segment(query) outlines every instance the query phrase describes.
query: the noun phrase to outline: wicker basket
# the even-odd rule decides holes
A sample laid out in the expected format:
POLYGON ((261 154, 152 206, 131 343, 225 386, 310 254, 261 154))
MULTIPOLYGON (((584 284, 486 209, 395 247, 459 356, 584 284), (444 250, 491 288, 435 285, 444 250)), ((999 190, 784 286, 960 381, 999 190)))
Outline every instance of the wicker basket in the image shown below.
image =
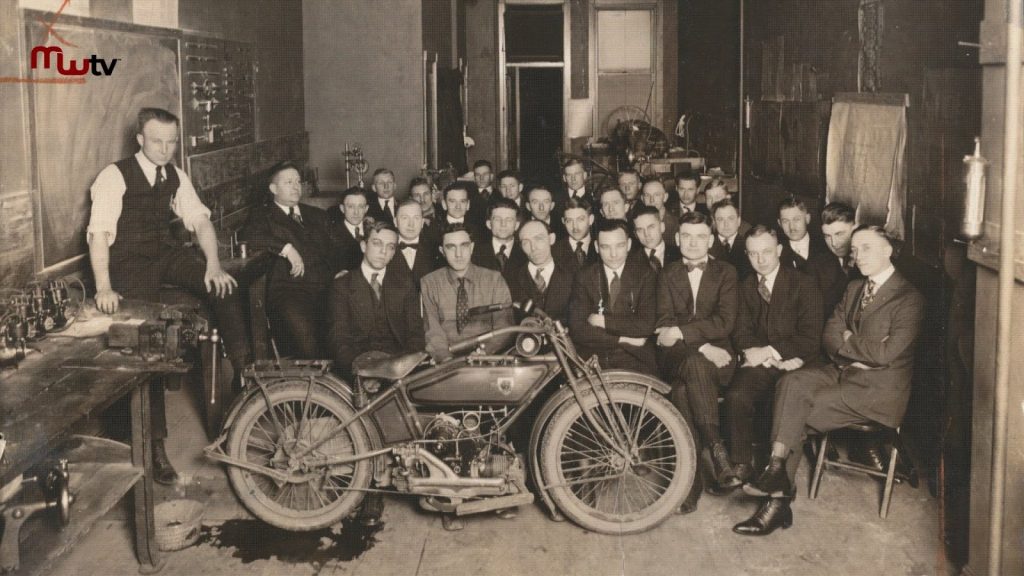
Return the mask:
POLYGON ((160 550, 165 551, 174 551, 183 549, 195 543, 199 538, 204 507, 202 503, 192 500, 183 499, 165 502, 158 505, 154 508, 155 522, 155 540, 160 550))

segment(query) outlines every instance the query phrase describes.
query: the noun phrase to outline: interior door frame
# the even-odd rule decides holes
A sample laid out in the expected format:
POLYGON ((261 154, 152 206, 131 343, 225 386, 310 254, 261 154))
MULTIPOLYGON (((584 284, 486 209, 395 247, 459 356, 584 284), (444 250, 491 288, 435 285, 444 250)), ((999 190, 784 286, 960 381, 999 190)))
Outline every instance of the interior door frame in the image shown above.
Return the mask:
MULTIPOLYGON (((498 94, 499 98, 499 162, 501 167, 508 167, 510 155, 509 146, 508 97, 507 75, 509 66, 517 68, 530 67, 563 68, 562 79, 562 150, 569 150, 570 142, 566 128, 569 112, 571 65, 570 57, 571 43, 570 14, 565 0, 498 0, 498 67, 497 74, 499 82, 498 94), (561 62, 546 62, 508 63, 506 57, 505 24, 504 20, 507 5, 520 6, 543 5, 556 5, 562 7, 563 32, 563 50, 561 62)), ((516 153, 517 165, 519 159, 516 153)))

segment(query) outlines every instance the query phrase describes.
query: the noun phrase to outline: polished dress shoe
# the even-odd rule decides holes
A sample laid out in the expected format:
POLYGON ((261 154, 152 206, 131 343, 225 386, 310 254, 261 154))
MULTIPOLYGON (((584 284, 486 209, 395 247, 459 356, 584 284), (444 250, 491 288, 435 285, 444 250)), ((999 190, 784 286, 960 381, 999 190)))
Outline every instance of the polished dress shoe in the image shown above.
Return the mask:
POLYGON ((713 467, 713 475, 718 488, 726 491, 730 491, 742 484, 733 471, 732 464, 725 445, 720 441, 713 443, 710 450, 713 467))
POLYGON ((384 507, 383 494, 370 492, 364 499, 361 507, 357 515, 357 520, 363 527, 374 527, 379 526, 384 507))
POLYGON ((153 453, 153 480, 159 484, 168 485, 172 485, 177 482, 178 476, 166 452, 164 439, 162 439, 152 441, 153 453))
POLYGON ((744 492, 753 496, 764 496, 781 497, 792 491, 790 480, 785 465, 786 459, 772 456, 766 468, 755 481, 743 485, 744 492))
POLYGON ((738 534, 752 536, 762 536, 770 534, 780 526, 785 529, 793 525, 793 517, 789 498, 768 498, 761 504, 756 512, 749 519, 734 526, 733 531, 738 534))
POLYGON ((859 445, 851 443, 848 452, 848 457, 851 462, 882 472, 885 468, 887 459, 883 457, 881 449, 877 444, 871 443, 860 443, 859 445))

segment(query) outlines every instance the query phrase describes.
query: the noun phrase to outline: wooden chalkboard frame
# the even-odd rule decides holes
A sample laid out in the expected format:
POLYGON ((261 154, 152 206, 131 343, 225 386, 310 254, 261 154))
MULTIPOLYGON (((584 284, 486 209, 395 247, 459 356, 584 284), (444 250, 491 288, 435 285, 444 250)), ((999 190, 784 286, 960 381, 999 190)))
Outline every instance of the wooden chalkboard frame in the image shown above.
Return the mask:
MULTIPOLYGON (((70 236, 68 242, 81 244, 67 248, 56 259, 47 253, 46 227, 43 219, 48 217, 46 193, 57 193, 47 188, 40 173, 41 160, 47 158, 40 153, 40 124, 45 124, 46 120, 37 115, 40 97, 39 91, 54 86, 49 84, 28 84, 28 129, 32 152, 32 189, 36 251, 34 267, 38 274, 46 275, 70 272, 78 268, 88 252, 84 247, 84 223, 75 223, 76 230, 80 229, 83 237, 70 236)), ((175 88, 166 99, 167 105, 180 119, 182 115, 181 82, 181 31, 78 16, 62 16, 54 27, 55 32, 67 31, 71 34, 92 31, 103 33, 114 32, 130 36, 134 40, 142 39, 161 44, 173 51, 175 78, 167 78, 167 86, 175 88)), ((32 48, 41 38, 45 41, 45 25, 40 22, 52 19, 52 14, 25 8, 22 12, 22 21, 25 31, 26 55, 30 54, 32 48)), ((85 76, 87 82, 117 81, 117 73, 125 70, 124 62, 119 62, 120 67, 109 77, 85 76)), ((72 190, 69 195, 71 201, 80 202, 82 198, 76 194, 88 195, 88 186, 81 190, 72 190)), ((183 147, 179 146, 176 165, 186 170, 183 147)), ((124 153, 120 152, 103 159, 104 165, 124 157, 124 153)), ((69 57, 80 58, 81 54, 69 48, 65 51, 69 57)), ((69 122, 68 137, 73 137, 76 122, 69 122)), ((129 141, 124 147, 138 150, 130 140, 130 134, 123 134, 129 141)), ((124 57, 120 54, 98 54, 103 58, 124 57)), ((103 167, 99 166, 94 174, 88 174, 89 183, 103 167)), ((46 44, 59 45, 54 39, 46 44)), ((33 73, 25 62, 26 72, 33 73)))

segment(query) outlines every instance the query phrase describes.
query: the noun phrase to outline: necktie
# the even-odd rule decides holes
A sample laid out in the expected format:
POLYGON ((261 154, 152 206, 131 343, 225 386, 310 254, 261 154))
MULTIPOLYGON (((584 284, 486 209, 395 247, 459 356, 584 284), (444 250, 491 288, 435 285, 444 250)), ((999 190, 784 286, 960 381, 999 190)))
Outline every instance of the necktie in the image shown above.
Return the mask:
POLYGON ((771 299, 771 292, 768 288, 766 278, 765 276, 761 276, 757 288, 757 290, 762 299, 767 303, 770 303, 771 299))
POLYGON ((156 171, 155 182, 154 187, 158 187, 165 181, 165 177, 163 171, 164 166, 157 166, 156 171))
POLYGON ((649 258, 650 264, 652 268, 656 273, 661 271, 662 267, 662 263, 657 257, 655 248, 650 250, 649 258))
POLYGON ((865 284, 865 288, 862 295, 860 306, 862 309, 867 307, 873 300, 875 293, 876 286, 874 281, 869 278, 865 284))
POLYGON ((390 209, 390 201, 385 199, 383 209, 384 207, 384 212, 389 216, 393 216, 390 209))
POLYGON ((362 227, 360 226, 356 226, 355 229, 355 238, 357 242, 361 242, 363 239, 362 227))
POLYGON ((303 225, 303 221, 300 213, 296 212, 294 206, 289 207, 289 215, 291 219, 301 226, 303 225))
POLYGON ((536 273, 534 279, 538 292, 543 294, 547 288, 546 282, 543 276, 543 268, 538 268, 536 273))
POLYGON ((370 285, 374 293, 375 299, 379 303, 381 299, 381 285, 379 281, 378 282, 379 273, 373 273, 371 276, 371 280, 370 285))
POLYGON ((465 278, 459 278, 458 282, 456 308, 456 322, 457 332, 461 333, 468 322, 469 300, 468 293, 465 284, 465 278))
POLYGON ((731 241, 730 243, 728 239, 722 238, 721 240, 724 247, 727 253, 731 251, 731 241))
POLYGON ((499 263, 500 270, 504 270, 507 263, 508 257, 506 251, 507 245, 502 244, 496 256, 499 263))
POLYGON ((585 254, 582 241, 578 241, 576 246, 575 253, 576 260, 578 265, 581 266, 584 264, 585 254))
POLYGON ((419 243, 407 243, 399 241, 399 249, 402 250, 409 248, 416 250, 418 249, 419 245, 419 243))
POLYGON ((688 273, 692 272, 696 269, 702 270, 703 272, 706 268, 707 261, 702 261, 698 263, 687 262, 685 264, 688 273))
POLYGON ((608 308, 609 312, 614 311, 616 301, 620 291, 620 278, 617 272, 613 272, 613 276, 610 283, 609 290, 609 304, 608 308))

